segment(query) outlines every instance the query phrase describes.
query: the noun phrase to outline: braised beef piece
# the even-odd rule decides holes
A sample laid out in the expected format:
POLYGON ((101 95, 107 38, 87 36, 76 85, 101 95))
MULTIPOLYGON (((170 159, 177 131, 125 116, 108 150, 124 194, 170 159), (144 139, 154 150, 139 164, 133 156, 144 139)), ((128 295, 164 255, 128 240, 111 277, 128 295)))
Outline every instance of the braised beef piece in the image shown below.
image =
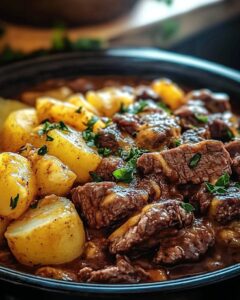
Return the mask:
POLYGON ((181 229, 176 237, 166 238, 160 241, 160 247, 157 253, 154 258, 154 262, 158 264, 175 264, 184 262, 195 261, 199 260, 200 256, 204 255, 210 247, 214 246, 215 238, 215 234, 212 225, 208 222, 204 222, 200 219, 194 222, 191 227, 181 229))
POLYGON ((168 147, 172 145, 176 139, 180 138, 181 129, 175 118, 162 111, 163 112, 149 113, 141 113, 140 115, 141 125, 138 130, 136 138, 136 142, 138 147, 151 150, 156 149, 161 149, 164 147, 168 147))
POLYGON ((173 112, 175 116, 180 118, 180 122, 181 126, 185 129, 191 128, 193 126, 203 126, 205 125, 204 118, 208 116, 209 112, 208 111, 205 107, 203 102, 194 100, 195 101, 190 101, 185 105, 182 106, 173 112))
POLYGON ((130 261, 127 257, 118 255, 116 257, 116 265, 112 265, 105 268, 99 270, 95 270, 91 268, 87 267, 80 270, 78 274, 78 279, 80 282, 97 283, 107 283, 111 284, 118 283, 134 283, 145 282, 149 280, 150 278, 149 274, 141 267, 136 265, 132 265, 130 261))
POLYGON ((182 135, 182 142, 183 144, 192 143, 197 143, 203 141, 207 139, 210 139, 210 133, 208 129, 203 127, 199 127, 199 128, 190 129, 185 131, 182 135))
POLYGON ((138 168, 145 174, 157 174, 161 172, 173 182, 180 184, 192 183, 197 184, 207 181, 213 181, 215 180, 225 173, 231 174, 231 159, 222 142, 210 140, 207 140, 202 142, 194 144, 185 144, 173 149, 163 151, 159 153, 145 153, 138 159, 137 164, 138 168))
POLYGON ((220 140, 224 142, 231 141, 232 137, 233 138, 238 126, 235 118, 232 114, 231 112, 224 112, 226 113, 218 114, 213 114, 209 116, 208 125, 210 132, 211 138, 213 139, 220 140))
POLYGON ((65 270, 58 268, 47 266, 46 267, 42 267, 36 270, 35 275, 43 277, 45 277, 58 280, 71 281, 77 281, 77 275, 73 272, 66 270, 65 270))
POLYGON ((234 158, 232 164, 232 168, 233 174, 235 174, 236 175, 238 180, 240 180, 240 156, 238 156, 234 158))
POLYGON ((150 175, 148 176, 140 177, 138 178, 136 183, 133 184, 137 187, 135 188, 137 188, 145 190, 149 195, 149 202, 156 201, 160 199, 174 199, 183 200, 183 197, 181 191, 179 191, 177 186, 176 185, 171 183, 162 175, 150 175))
POLYGON ((119 253, 126 253, 135 248, 144 245, 151 239, 155 240, 155 243, 151 243, 151 247, 158 242, 156 238, 160 232, 169 229, 179 229, 191 224, 194 217, 192 212, 187 212, 182 206, 182 202, 175 200, 163 200, 161 201, 147 206, 142 209, 141 213, 131 218, 119 228, 109 237, 110 245, 110 252, 114 254, 119 253))
POLYGON ((102 180, 103 181, 115 181, 115 179, 113 175, 112 174, 115 170, 123 167, 125 163, 124 162, 121 158, 112 156, 110 157, 103 158, 95 172, 102 180))
POLYGON ((216 221, 221 224, 226 224, 229 222, 240 218, 240 189, 237 187, 229 187, 226 191, 226 193, 220 194, 215 195, 211 203, 210 210, 210 216, 216 221))
POLYGON ((228 151, 231 157, 231 158, 235 158, 236 156, 240 156, 240 139, 235 139, 237 140, 232 141, 225 145, 226 150, 228 151))
POLYGON ((191 92, 187 95, 187 99, 192 100, 198 100, 202 101, 207 109, 210 113, 215 113, 220 112, 231 111, 230 99, 229 98, 227 94, 221 93, 214 93, 207 89, 202 89, 200 90, 196 90, 191 92))
POLYGON ((148 199, 148 195, 147 191, 136 189, 129 187, 125 187, 119 186, 113 182, 98 182, 94 183, 87 183, 74 189, 72 195, 72 200, 76 207, 78 208, 90 227, 100 229, 98 228, 106 227, 130 215, 142 207, 147 203, 148 199))
POLYGON ((117 125, 120 130, 125 132, 131 135, 131 136, 135 136, 137 131, 139 130, 140 124, 140 119, 138 115, 134 115, 126 113, 127 114, 116 114, 113 118, 113 122, 117 124, 117 125))
POLYGON ((213 195, 207 191, 207 189, 205 183, 204 183, 199 186, 199 187, 190 197, 189 201, 202 215, 207 214, 209 208, 213 197, 213 195))
POLYGON ((135 97, 136 101, 143 100, 151 100, 156 101, 156 102, 160 100, 158 95, 149 87, 147 86, 141 85, 136 87, 134 93, 135 91, 135 97))
POLYGON ((111 149, 112 153, 117 153, 117 152, 119 148, 123 148, 131 146, 131 145, 134 146, 134 141, 130 138, 132 137, 122 134, 117 125, 113 123, 114 124, 112 124, 105 128, 100 130, 98 136, 98 143, 100 147, 105 148, 111 149))

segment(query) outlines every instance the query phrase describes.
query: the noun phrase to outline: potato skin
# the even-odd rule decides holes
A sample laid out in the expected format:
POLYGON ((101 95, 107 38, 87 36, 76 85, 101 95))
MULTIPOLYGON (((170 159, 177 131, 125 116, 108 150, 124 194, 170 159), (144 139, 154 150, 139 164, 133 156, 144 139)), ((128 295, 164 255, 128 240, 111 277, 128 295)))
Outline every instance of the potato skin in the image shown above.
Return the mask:
POLYGON ((49 132, 48 135, 52 137, 54 141, 46 141, 46 136, 39 136, 37 133, 40 128, 37 128, 31 136, 30 143, 36 147, 40 148, 44 145, 46 145, 48 149, 48 154, 56 157, 62 161, 73 172, 77 175, 77 181, 81 183, 87 182, 90 178, 89 171, 95 171, 102 159, 100 155, 93 149, 87 146, 85 142, 82 137, 81 133, 74 130, 69 127, 69 131, 67 132, 55 129, 49 132))
POLYGON ((30 266, 39 265, 56 265, 71 262, 82 254, 85 241, 85 234, 82 222, 72 202, 68 199, 55 196, 48 196, 39 202, 37 208, 28 210, 25 214, 15 221, 10 224, 5 234, 9 247, 13 254, 20 263, 30 266))
MULTIPOLYGON (((86 129, 88 121, 95 115, 87 110, 83 106, 80 112, 77 111, 78 107, 70 103, 64 102, 59 101, 48 97, 43 98, 39 98, 36 105, 37 113, 40 122, 47 119, 51 120, 53 122, 58 122, 62 121, 76 129, 82 131, 86 129)), ((101 128, 105 127, 105 124, 99 119, 94 126, 94 132, 101 128)))
POLYGON ((18 154, 7 152, 0 154, 0 188, 1 192, 0 211, 0 216, 6 217, 10 219, 16 219, 25 212, 28 208, 31 202, 34 198, 36 193, 36 182, 35 177, 32 171, 30 162, 25 158, 18 154), (18 196, 18 200, 15 207, 11 206, 11 198, 13 199, 18 196))
POLYGON ((17 152, 21 147, 25 145, 29 138, 31 132, 38 124, 37 116, 36 114, 36 110, 32 108, 27 108, 29 109, 24 109, 13 112, 9 115, 4 124, 1 136, 2 140, 2 147, 3 151, 17 152))

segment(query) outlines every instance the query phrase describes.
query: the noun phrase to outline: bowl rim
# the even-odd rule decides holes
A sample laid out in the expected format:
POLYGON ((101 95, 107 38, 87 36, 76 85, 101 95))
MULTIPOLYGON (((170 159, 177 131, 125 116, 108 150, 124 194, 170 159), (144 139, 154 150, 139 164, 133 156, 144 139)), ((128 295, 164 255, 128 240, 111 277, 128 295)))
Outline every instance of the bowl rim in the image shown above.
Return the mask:
MULTIPOLYGON (((173 291, 194 288, 219 282, 240 275, 240 263, 215 271, 166 281, 149 283, 127 284, 98 284, 70 282, 45 278, 0 266, 0 280, 16 284, 35 288, 45 290, 64 293, 72 293, 115 294, 138 293, 142 293, 166 291, 173 291)), ((126 58, 133 61, 141 59, 159 62, 164 62, 180 66, 183 66, 209 73, 213 76, 215 75, 229 80, 236 84, 240 84, 240 72, 218 64, 184 55, 166 52, 154 49, 144 48, 139 49, 133 48, 124 48, 120 49, 109 49, 104 51, 92 52, 82 52, 48 55, 48 56, 29 59, 4 66, 0 68, 0 82, 4 75, 18 72, 19 70, 31 68, 35 65, 58 62, 64 60, 70 59, 99 58, 126 58)), ((8 81, 8 75, 7 78, 4 83, 8 81)))

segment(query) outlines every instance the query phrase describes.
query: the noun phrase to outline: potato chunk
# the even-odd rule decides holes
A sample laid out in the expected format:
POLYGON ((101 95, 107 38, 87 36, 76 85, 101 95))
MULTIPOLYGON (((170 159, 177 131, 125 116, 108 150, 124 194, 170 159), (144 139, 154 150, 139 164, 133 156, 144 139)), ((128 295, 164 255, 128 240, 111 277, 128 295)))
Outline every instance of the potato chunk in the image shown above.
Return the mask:
POLYGON ((72 202, 65 198, 60 198, 56 196, 49 196, 40 201, 37 208, 28 210, 22 217, 10 224, 5 234, 10 249, 18 261, 23 264, 31 266, 36 265, 53 265, 67 263, 77 258, 82 254, 85 241, 85 234, 82 222, 72 202))
POLYGON ((30 162, 25 158, 17 154, 11 153, 2 153, 0 156, 0 189, 1 193, 0 210, 0 216, 6 217, 12 219, 16 219, 27 210, 36 193, 36 186, 35 177, 32 171, 30 162))
POLYGON ((2 147, 3 151, 7 151, 16 152, 24 145, 25 145, 29 138, 31 131, 37 126, 38 122, 36 112, 36 110, 32 108, 27 108, 29 109, 24 109, 13 112, 9 115, 4 124, 1 137, 2 139, 2 147))
POLYGON ((120 109, 122 105, 127 106, 128 106, 133 103, 134 99, 134 95, 120 89, 111 87, 112 88, 105 88, 101 90, 94 92, 96 91, 91 91, 87 92, 86 97, 87 101, 93 105, 101 114, 107 117, 111 117, 120 110, 120 109))
POLYGON ((87 182, 90 178, 89 171, 95 171, 102 159, 100 155, 93 149, 87 146, 85 142, 82 137, 81 133, 69 128, 69 131, 64 131, 56 129, 52 130, 47 134, 54 140, 50 141, 46 141, 46 135, 39 136, 37 132, 38 132, 40 128, 37 128, 31 137, 30 142, 32 144, 36 147, 41 147, 46 144, 48 150, 48 154, 52 155, 58 158, 74 172, 77 176, 77 181, 82 183, 87 182))
POLYGON ((28 145, 25 151, 21 152, 21 154, 29 159, 32 163, 32 167, 36 177, 37 187, 37 194, 40 196, 44 196, 54 194, 58 196, 64 196, 69 193, 77 176, 64 164, 57 158, 51 155, 47 154, 43 156, 38 155, 38 149, 32 147, 28 145))
POLYGON ((84 98, 82 94, 75 94, 68 98, 68 102, 76 106, 78 109, 83 107, 84 108, 89 111, 98 116, 99 115, 99 111, 90 103, 84 98))
POLYGON ((10 222, 7 218, 0 217, 0 247, 4 242, 4 235, 7 228, 10 222))
MULTIPOLYGON (((36 105, 37 113, 39 120, 42 121, 48 119, 54 122, 58 122, 62 121, 78 130, 82 131, 86 129, 88 121, 95 115, 89 111, 83 106, 79 112, 78 108, 76 106, 70 103, 64 102, 59 101, 52 98, 44 97, 46 98, 39 98, 36 105)), ((95 124, 93 129, 96 131, 101 128, 105 128, 105 124, 99 119, 95 124)))
POLYGON ((152 84, 152 87, 156 94, 158 94, 161 98, 164 103, 168 105, 171 109, 175 110, 186 102, 184 92, 183 90, 170 80, 166 79, 157 79, 159 80, 155 80, 152 84))

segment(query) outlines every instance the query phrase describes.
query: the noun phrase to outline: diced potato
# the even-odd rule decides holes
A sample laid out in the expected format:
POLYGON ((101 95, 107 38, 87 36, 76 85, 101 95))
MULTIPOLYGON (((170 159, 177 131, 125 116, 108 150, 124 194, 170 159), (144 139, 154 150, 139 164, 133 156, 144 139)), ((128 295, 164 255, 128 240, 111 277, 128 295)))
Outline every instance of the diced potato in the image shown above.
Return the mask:
POLYGON ((227 225, 226 227, 219 230, 216 236, 218 242, 226 247, 236 248, 240 248, 240 221, 234 221, 227 225))
POLYGON ((64 86, 62 87, 46 91, 27 91, 21 94, 21 101, 28 104, 28 105, 35 106, 36 102, 37 99, 41 97, 51 97, 62 101, 66 101, 67 97, 68 97, 72 94, 72 90, 67 87, 64 86))
POLYGON ((102 159, 100 155, 93 149, 87 146, 85 142, 82 137, 82 134, 73 129, 69 128, 69 131, 63 131, 56 129, 49 132, 48 135, 52 137, 53 141, 46 141, 46 136, 39 136, 37 132, 38 132, 41 127, 36 129, 34 133, 33 132, 31 136, 30 143, 36 147, 40 148, 44 145, 46 145, 48 149, 48 154, 52 155, 58 158, 74 172, 77 176, 77 181, 82 183, 87 182, 90 178, 89 171, 95 171, 102 159))
POLYGON ((16 219, 27 210, 36 193, 36 186, 35 177, 32 171, 30 162, 25 158, 18 154, 5 152, 0 154, 0 189, 1 193, 0 210, 0 216, 6 217, 10 219, 16 219))
POLYGON ((99 116, 99 112, 98 111, 92 104, 85 100, 85 99, 82 94, 75 94, 68 98, 68 102, 76 106, 78 109, 83 107, 84 108, 88 111, 92 112, 95 115, 99 116))
POLYGON ((40 196, 44 196, 54 194, 58 196, 64 196, 69 193, 77 177, 70 169, 57 158, 51 155, 47 154, 43 156, 38 155, 38 149, 32 149, 29 145, 27 150, 20 153, 28 158, 32 163, 33 172, 35 173, 37 185, 37 194, 40 196))
POLYGON ((3 244, 4 240, 4 235, 7 228, 10 222, 9 219, 1 217, 0 218, 0 247, 3 244))
POLYGON ((10 224, 5 234, 9 247, 13 254, 20 263, 31 266, 36 265, 55 265, 70 262, 80 256, 83 251, 85 240, 85 234, 82 222, 72 202, 65 198, 60 198, 56 196, 49 196, 39 202, 38 206, 34 209, 30 209, 22 216, 17 220, 10 224))
POLYGON ((122 105, 127 106, 128 106, 134 102, 134 95, 120 89, 111 87, 112 88, 105 88, 101 90, 97 91, 91 91, 87 92, 86 97, 87 101, 93 105, 102 115, 107 117, 111 117, 120 110, 120 109, 122 105))
MULTIPOLYGON (((44 98, 39 98, 36 105, 37 113, 39 120, 42 121, 48 119, 54 122, 58 122, 62 121, 78 130, 82 131, 86 129, 88 121, 94 116, 90 111, 88 111, 83 107, 80 112, 77 110, 76 106, 70 103, 64 102, 59 101, 51 98, 46 97, 44 98)), ((105 127, 105 124, 100 120, 98 120, 93 127, 94 131, 96 131, 101 128, 105 127)))
POLYGON ((0 130, 1 132, 4 123, 7 118, 11 112, 15 111, 20 109, 27 108, 27 105, 24 104, 18 101, 13 100, 9 100, 0 98, 0 108, 1 106, 0 113, 0 130))
POLYGON ((1 146, 3 151, 7 151, 16 152, 24 145, 25 145, 29 138, 31 132, 38 124, 37 116, 36 114, 36 110, 32 108, 27 108, 29 109, 24 109, 12 112, 6 120, 4 124, 1 136, 1 146))
POLYGON ((163 102, 167 105, 173 110, 174 110, 183 105, 186 101, 184 91, 178 86, 170 80, 166 79, 158 79, 153 82, 152 85, 153 90, 160 96, 163 102))

